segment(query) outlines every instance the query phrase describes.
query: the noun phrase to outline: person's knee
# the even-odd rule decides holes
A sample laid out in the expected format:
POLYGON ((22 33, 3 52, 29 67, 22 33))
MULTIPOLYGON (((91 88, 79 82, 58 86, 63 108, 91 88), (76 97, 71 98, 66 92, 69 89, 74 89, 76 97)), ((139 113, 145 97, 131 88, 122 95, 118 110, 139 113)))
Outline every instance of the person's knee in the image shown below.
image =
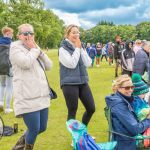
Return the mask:
POLYGON ((92 114, 91 115, 96 111, 95 106, 92 107, 87 110, 88 114, 92 114))
POLYGON ((40 128, 39 134, 40 133, 41 133, 45 131, 46 131, 47 127, 47 125, 43 126, 40 128))

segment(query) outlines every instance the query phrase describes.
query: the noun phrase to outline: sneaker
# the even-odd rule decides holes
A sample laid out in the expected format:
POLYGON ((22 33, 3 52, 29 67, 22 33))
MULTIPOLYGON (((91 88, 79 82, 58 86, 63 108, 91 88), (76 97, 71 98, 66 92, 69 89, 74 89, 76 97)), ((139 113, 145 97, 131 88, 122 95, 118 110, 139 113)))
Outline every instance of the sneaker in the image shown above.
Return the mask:
POLYGON ((0 111, 3 111, 5 109, 3 108, 4 106, 3 102, 0 102, 0 111))
POLYGON ((5 111, 6 114, 9 113, 13 112, 13 109, 9 108, 6 108, 5 111))
POLYGON ((97 139, 93 136, 91 136, 93 140, 95 140, 97 139))

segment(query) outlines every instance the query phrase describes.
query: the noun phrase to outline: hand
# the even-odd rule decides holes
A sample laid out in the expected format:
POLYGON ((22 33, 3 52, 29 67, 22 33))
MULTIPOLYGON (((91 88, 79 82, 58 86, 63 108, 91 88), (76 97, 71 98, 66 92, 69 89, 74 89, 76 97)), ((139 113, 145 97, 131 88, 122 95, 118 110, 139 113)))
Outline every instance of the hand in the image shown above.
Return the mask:
POLYGON ((29 35, 30 36, 27 36, 23 42, 25 46, 26 47, 30 49, 33 48, 37 48, 37 45, 35 41, 34 42, 34 37, 33 37, 29 35))
POLYGON ((77 38, 74 44, 75 44, 75 47, 80 48, 82 47, 81 42, 79 38, 77 38))
POLYGON ((148 113, 147 118, 150 119, 150 114, 149 115, 148 113))

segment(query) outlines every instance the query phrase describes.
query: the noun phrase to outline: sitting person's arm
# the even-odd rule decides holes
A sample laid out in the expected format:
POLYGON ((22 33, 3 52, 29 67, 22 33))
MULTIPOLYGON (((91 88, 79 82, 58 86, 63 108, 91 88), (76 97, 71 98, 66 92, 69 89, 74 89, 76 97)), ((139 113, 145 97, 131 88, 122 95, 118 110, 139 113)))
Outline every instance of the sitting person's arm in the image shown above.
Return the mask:
POLYGON ((150 119, 147 118, 140 122, 138 122, 133 113, 133 112, 130 111, 127 105, 122 104, 124 103, 120 103, 112 107, 111 111, 116 117, 120 122, 128 131, 129 132, 130 132, 132 136, 135 136, 139 134, 144 132, 149 126, 150 128, 150 119))

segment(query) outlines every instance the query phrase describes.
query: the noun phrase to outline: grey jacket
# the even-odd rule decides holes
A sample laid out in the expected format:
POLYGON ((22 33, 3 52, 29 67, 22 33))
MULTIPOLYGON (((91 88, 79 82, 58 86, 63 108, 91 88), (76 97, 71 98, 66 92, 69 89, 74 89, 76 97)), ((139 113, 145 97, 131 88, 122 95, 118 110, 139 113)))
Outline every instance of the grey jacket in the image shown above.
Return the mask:
MULTIPOLYGON (((86 69, 86 67, 83 62, 81 56, 80 57, 76 67, 73 69, 68 68, 64 66, 64 65, 60 63, 60 83, 61 87, 63 85, 68 85, 72 84, 70 85, 84 84, 88 82, 88 75, 86 69)), ((74 48, 67 40, 63 40, 61 44, 61 48, 62 47, 70 53, 70 55, 72 55, 75 49, 74 48)))

